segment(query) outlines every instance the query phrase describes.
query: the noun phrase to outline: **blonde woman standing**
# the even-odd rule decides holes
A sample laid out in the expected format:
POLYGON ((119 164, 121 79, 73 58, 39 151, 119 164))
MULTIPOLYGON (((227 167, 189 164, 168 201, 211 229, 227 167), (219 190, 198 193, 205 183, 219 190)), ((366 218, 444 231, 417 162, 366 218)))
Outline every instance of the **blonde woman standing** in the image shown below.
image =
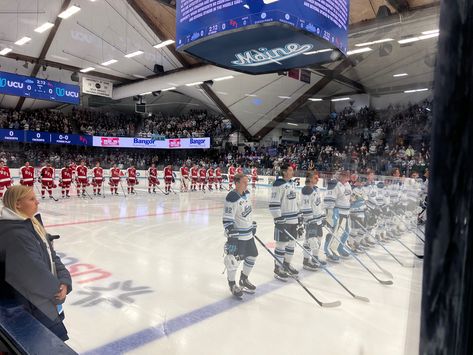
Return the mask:
POLYGON ((4 207, 0 209, 0 298, 14 298, 20 302, 26 310, 64 341, 68 339, 67 331, 63 323, 64 315, 62 307, 67 295, 73 289, 70 274, 56 254, 48 234, 42 224, 40 215, 37 215, 39 203, 32 188, 27 186, 15 185, 6 191, 3 200, 4 207))

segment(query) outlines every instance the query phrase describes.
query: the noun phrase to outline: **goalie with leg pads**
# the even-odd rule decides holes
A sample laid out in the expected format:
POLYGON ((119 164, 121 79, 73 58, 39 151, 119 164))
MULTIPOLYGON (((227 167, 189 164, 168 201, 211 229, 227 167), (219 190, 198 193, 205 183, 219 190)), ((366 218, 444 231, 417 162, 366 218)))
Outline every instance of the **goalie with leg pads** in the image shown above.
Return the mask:
POLYGON ((256 232, 256 222, 252 221, 252 209, 251 202, 245 192, 248 185, 248 181, 247 177, 240 174, 235 175, 235 182, 236 188, 228 193, 224 205, 223 224, 227 241, 225 244, 225 250, 226 254, 224 261, 227 271, 227 278, 229 287, 232 294, 238 298, 242 298, 242 292, 254 293, 256 288, 248 279, 257 257, 258 253, 254 239, 256 232), (241 260, 243 260, 243 267, 240 274, 239 285, 236 284, 236 274, 241 260))

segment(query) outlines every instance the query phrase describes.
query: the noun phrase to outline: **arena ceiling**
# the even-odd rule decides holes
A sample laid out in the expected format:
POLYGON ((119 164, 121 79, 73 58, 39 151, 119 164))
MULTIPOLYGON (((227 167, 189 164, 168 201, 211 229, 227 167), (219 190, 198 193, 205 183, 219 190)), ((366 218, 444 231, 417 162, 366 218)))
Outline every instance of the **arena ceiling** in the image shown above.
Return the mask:
MULTIPOLYGON (((227 71, 201 63, 187 55, 176 52, 173 45, 157 49, 153 46, 175 37, 175 12, 173 1, 139 0, 75 0, 12 0, 0 2, 0 49, 7 47, 14 49, 11 53, 0 57, 0 70, 70 83, 72 73, 88 67, 96 69, 84 75, 112 80, 116 85, 114 101, 90 97, 83 98, 84 103, 90 102, 92 106, 106 105, 118 109, 131 109, 133 105, 132 96, 162 89, 176 83, 209 80, 226 75, 227 71), (73 4, 80 6, 80 12, 63 21, 56 15, 73 4), (55 27, 43 33, 37 33, 33 30, 45 22, 54 23, 55 27), (24 35, 30 37, 31 41, 21 46, 13 44, 24 35), (165 73, 157 76, 153 71, 154 64, 162 65, 165 73), (137 50, 144 51, 141 55, 125 59, 126 54, 137 50), (118 60, 114 64, 106 66, 101 64, 112 59, 118 60)), ((402 92, 408 89, 432 86, 437 37, 400 45, 398 40, 438 28, 439 8, 438 2, 429 0, 415 0, 405 1, 408 7, 399 12, 391 5, 404 1, 352 0, 350 18, 350 48, 354 50, 356 44, 392 37, 393 42, 370 45, 371 52, 354 55, 327 65, 311 67, 311 84, 275 74, 253 76, 230 72, 235 79, 192 87, 180 86, 172 93, 163 93, 158 98, 148 94, 144 99, 152 105, 151 110, 157 111, 174 106, 176 110, 183 110, 187 103, 191 109, 200 105, 209 107, 237 123, 248 137, 261 137, 301 107, 323 104, 307 100, 315 97, 329 100, 334 97, 364 93, 379 95, 402 92), (400 73, 410 74, 403 77, 392 77, 400 73)), ((49 102, 6 96, 0 98, 0 106, 21 109, 32 109, 54 105, 49 102)))

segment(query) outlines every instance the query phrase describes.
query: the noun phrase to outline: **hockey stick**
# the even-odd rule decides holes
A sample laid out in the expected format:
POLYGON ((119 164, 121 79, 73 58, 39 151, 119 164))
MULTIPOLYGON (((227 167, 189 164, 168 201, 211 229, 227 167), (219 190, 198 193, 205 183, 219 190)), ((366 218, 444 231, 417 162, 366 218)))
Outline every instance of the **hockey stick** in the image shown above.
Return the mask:
POLYGON ((156 184, 156 188, 162 193, 167 196, 169 193, 165 192, 157 185, 156 184))
MULTIPOLYGON (((326 272, 343 288, 354 298, 365 302, 369 302, 371 301, 367 298, 363 296, 359 296, 355 294, 346 287, 333 273, 328 270, 328 268, 320 264, 318 260, 314 257, 316 256, 311 255, 311 257, 314 263, 320 267, 326 272)), ((303 250, 305 251, 304 247, 286 230, 284 229, 285 233, 303 250)))
POLYGON ((401 239, 394 236, 391 237, 398 242, 403 246, 410 252, 419 259, 423 259, 424 257, 424 255, 421 255, 416 253, 400 240, 401 239))
POLYGON ((361 227, 364 232, 369 234, 375 241, 378 245, 379 245, 392 257, 402 266, 405 267, 413 268, 415 266, 413 265, 406 265, 403 263, 394 255, 380 242, 372 235, 372 233, 362 226, 359 222, 355 220, 355 224, 356 223, 361 227))
POLYGON ((88 197, 92 200, 93 200, 92 196, 88 193, 87 188, 88 184, 87 182, 87 186, 84 188, 83 189, 88 197))
POLYGON ((425 240, 422 238, 416 233, 411 229, 410 229, 408 224, 402 220, 400 215, 393 212, 394 216, 398 218, 397 219, 400 223, 404 224, 404 225, 407 229, 407 230, 413 234, 424 243, 425 243, 425 240))
POLYGON ((379 265, 373 257, 365 250, 363 250, 363 251, 374 264, 385 274, 390 278, 394 278, 392 274, 388 271, 379 265))
MULTIPOLYGON (((290 277, 294 279, 310 296, 319 306, 329 308, 337 307, 341 305, 341 301, 327 302, 323 302, 317 299, 309 289, 295 276, 290 273, 288 273, 290 277)), ((283 262, 281 262, 269 248, 255 235, 254 237, 278 263, 283 269, 285 268, 283 262)))
MULTIPOLYGON (((390 280, 387 280, 387 281, 379 279, 353 252, 352 250, 341 243, 341 242, 328 228, 324 227, 332 236, 335 240, 342 244, 344 248, 348 251, 350 255, 354 257, 357 262, 365 269, 380 283, 384 285, 391 285, 394 283, 390 280)), ((347 233, 345 229, 344 228, 340 226, 339 228, 345 233, 347 233)), ((333 229, 328 223, 327 223, 329 227, 333 229)))

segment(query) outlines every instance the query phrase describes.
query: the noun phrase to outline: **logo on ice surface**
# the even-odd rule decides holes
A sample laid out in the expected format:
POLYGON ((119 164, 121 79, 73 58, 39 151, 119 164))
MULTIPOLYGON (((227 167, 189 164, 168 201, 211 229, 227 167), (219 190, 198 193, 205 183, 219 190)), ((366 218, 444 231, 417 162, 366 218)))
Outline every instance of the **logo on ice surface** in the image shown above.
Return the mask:
POLYGON ((291 43, 284 46, 268 50, 267 48, 254 49, 240 53, 234 54, 237 60, 230 62, 233 64, 238 66, 251 67, 259 66, 276 63, 302 54, 309 51, 313 48, 313 44, 305 44, 301 45, 297 43, 291 43))

